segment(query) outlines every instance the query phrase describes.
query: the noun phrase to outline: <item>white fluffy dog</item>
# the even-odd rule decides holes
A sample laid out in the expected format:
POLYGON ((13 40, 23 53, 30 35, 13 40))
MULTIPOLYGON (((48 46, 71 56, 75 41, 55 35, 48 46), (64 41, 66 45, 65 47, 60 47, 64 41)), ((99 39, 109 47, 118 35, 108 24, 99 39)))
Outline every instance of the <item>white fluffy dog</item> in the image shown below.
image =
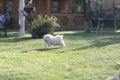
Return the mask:
POLYGON ((108 78, 107 80, 120 80, 120 72, 117 76, 108 78))
POLYGON ((50 34, 47 34, 43 36, 43 39, 45 43, 45 48, 52 46, 61 45, 63 47, 65 47, 65 43, 63 39, 63 35, 58 35, 54 36, 50 34))

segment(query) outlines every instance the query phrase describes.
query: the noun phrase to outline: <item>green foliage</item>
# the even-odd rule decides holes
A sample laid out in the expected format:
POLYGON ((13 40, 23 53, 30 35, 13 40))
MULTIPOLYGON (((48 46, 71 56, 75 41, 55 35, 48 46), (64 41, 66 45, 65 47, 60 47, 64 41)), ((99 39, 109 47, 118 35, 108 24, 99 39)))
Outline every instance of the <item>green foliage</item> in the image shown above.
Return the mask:
POLYGON ((78 13, 83 12, 83 0, 72 0, 72 12, 74 13, 78 13))
POLYGON ((54 16, 49 16, 41 14, 39 15, 38 15, 36 19, 35 19, 33 23, 32 21, 32 26, 31 30, 32 38, 39 38, 43 37, 44 34, 53 33, 55 29, 55 28, 60 26, 58 22, 57 23, 58 19, 58 18, 54 16))

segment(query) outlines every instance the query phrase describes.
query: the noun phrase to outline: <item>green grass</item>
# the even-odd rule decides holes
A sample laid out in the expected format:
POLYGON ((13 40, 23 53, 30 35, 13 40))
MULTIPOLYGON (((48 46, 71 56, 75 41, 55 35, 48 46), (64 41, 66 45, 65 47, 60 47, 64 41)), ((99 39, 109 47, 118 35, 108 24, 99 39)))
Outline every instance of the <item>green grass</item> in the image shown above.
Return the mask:
POLYGON ((119 71, 120 73, 120 65, 116 63, 120 61, 120 34, 95 34, 85 33, 82 31, 61 31, 54 33, 57 34, 64 34, 64 39, 67 47, 63 48, 58 46, 52 48, 46 49, 44 47, 44 43, 42 39, 31 39, 30 33, 29 35, 28 32, 25 36, 21 37, 18 36, 18 32, 16 31, 8 31, 8 37, 6 38, 2 36, 0 39, 0 80, 104 80, 109 77, 111 76, 115 76, 119 71))

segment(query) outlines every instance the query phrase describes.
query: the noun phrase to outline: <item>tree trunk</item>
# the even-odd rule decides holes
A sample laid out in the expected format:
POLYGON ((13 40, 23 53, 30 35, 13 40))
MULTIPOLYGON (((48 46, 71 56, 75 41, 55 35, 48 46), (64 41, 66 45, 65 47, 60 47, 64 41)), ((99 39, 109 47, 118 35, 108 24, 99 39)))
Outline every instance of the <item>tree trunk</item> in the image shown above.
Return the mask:
POLYGON ((19 35, 21 36, 25 34, 25 18, 22 12, 20 11, 23 11, 25 6, 25 0, 19 0, 19 22, 20 28, 19 35))

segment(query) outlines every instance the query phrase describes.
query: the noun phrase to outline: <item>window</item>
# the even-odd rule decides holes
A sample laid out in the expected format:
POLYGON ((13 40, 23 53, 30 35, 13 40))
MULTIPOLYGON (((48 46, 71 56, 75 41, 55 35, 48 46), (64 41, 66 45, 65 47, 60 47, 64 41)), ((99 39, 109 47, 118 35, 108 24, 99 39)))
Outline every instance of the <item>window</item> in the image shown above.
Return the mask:
POLYGON ((4 3, 3 5, 4 1, 0 0, 0 12, 4 11, 4 3))
POLYGON ((70 0, 61 0, 60 3, 60 13, 71 13, 70 6, 70 0))
POLYGON ((12 0, 6 0, 6 11, 11 12, 12 12, 12 0))
POLYGON ((74 13, 72 14, 76 13, 79 13, 83 11, 83 0, 52 0, 51 3, 51 12, 54 13, 74 13))
POLYGON ((60 4, 59 5, 59 0, 52 0, 52 7, 51 11, 52 9, 52 13, 58 13, 59 12, 59 8, 60 4))
POLYGON ((70 12, 70 0, 52 0, 51 3, 51 9, 52 13, 66 13, 70 12))

